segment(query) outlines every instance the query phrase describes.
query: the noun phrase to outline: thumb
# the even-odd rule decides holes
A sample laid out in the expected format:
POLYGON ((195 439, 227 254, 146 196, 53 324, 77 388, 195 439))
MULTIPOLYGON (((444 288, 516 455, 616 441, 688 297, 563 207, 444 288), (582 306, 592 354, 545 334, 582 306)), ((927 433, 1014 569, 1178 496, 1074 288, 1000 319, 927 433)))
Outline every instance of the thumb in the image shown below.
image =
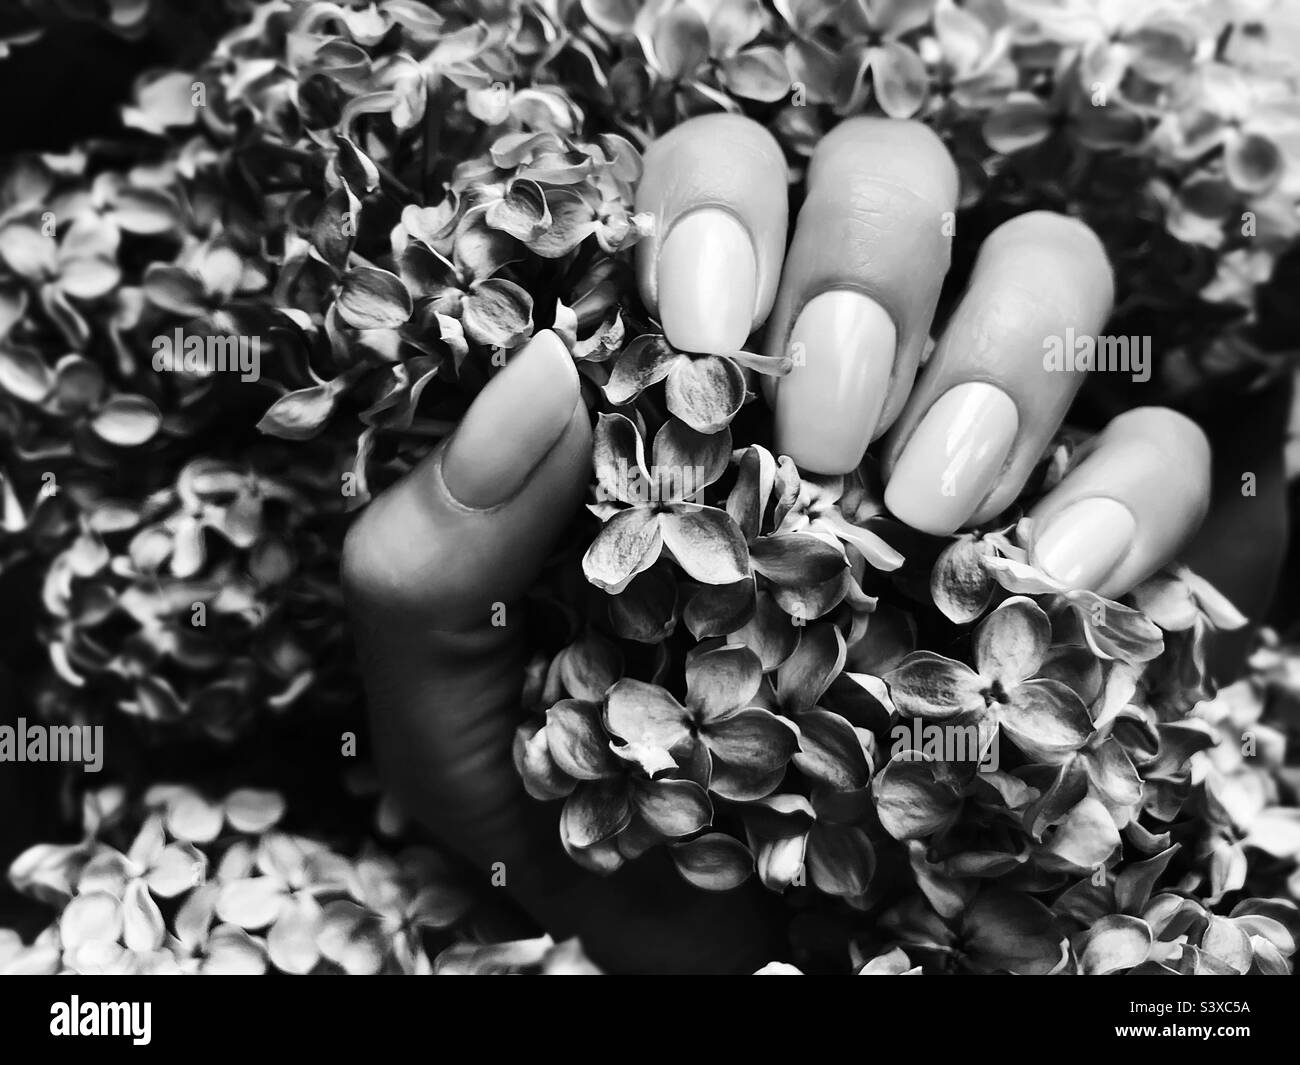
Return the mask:
POLYGON ((341 574, 366 690, 377 762, 385 779, 407 812, 476 862, 529 861, 524 851, 537 836, 520 822, 528 809, 510 757, 525 655, 518 610, 507 606, 525 592, 580 502, 590 469, 591 431, 572 358, 555 333, 544 331, 533 338, 479 394, 453 436, 366 508, 350 530, 344 547, 341 574))

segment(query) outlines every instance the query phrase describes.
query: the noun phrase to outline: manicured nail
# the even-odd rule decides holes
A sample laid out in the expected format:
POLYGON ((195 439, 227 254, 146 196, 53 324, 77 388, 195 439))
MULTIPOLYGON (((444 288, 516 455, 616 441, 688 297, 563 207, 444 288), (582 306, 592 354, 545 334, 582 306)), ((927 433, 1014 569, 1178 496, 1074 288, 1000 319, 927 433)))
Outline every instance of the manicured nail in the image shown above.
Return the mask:
POLYGON ((548 330, 537 334, 487 385, 476 398, 448 444, 442 460, 442 476, 450 495, 467 507, 486 508, 504 502, 520 490, 543 457, 556 444, 569 425, 580 394, 578 378, 570 354, 557 335, 548 330))
POLYGON ((1051 518, 1035 536, 1032 551, 1032 560, 1045 574, 1071 588, 1094 588, 1112 573, 1131 548, 1136 531, 1136 521, 1129 508, 1115 500, 1104 497, 1091 497, 1074 502, 1051 518))
POLYGON ((823 293, 811 299, 799 315, 791 333, 787 352, 795 363, 790 373, 778 382, 775 405, 775 440, 778 451, 791 457, 801 469, 823 474, 843 474, 856 468, 872 438, 882 410, 895 355, 896 330, 892 319, 878 303, 861 293, 843 290, 823 293))
POLYGON ((685 214, 671 227, 658 255, 658 298, 660 319, 667 339, 674 347, 687 352, 722 353, 743 349, 751 328, 757 293, 757 263, 751 238, 736 216, 716 208, 701 208, 685 214))
POLYGON ((899 519, 918 530, 935 535, 949 535, 966 522, 993 486, 1009 454, 1018 426, 1018 414, 1013 400, 999 388, 983 382, 969 382, 950 389, 933 404, 906 443, 892 473, 885 494, 885 504, 899 519))

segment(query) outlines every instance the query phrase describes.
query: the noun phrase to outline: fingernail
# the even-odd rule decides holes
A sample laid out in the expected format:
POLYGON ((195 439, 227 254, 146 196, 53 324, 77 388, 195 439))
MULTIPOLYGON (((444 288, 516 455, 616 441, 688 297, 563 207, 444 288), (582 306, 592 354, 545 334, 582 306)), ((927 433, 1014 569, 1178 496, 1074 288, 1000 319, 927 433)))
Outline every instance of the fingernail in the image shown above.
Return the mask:
POLYGON ((687 352, 718 353, 742 350, 749 334, 756 302, 757 264, 751 238, 736 216, 716 208, 701 208, 685 214, 672 226, 658 254, 658 296, 660 319, 667 339, 674 347, 687 352))
POLYGON ((822 293, 811 300, 800 313, 790 335, 788 351, 795 363, 790 373, 778 382, 775 406, 775 440, 778 451, 791 457, 801 469, 824 474, 843 474, 856 468, 872 438, 882 410, 895 355, 896 330, 892 319, 878 303, 861 293, 841 290, 822 293))
POLYGON ((992 487, 1009 454, 1018 426, 1018 414, 1013 400, 999 388, 983 382, 969 382, 950 389, 933 404, 907 442, 888 482, 884 503, 902 522, 929 534, 944 535, 954 532, 967 520, 992 487))
POLYGON ((498 505, 518 493, 543 457, 557 443, 571 421, 579 395, 579 383, 572 359, 561 340, 549 329, 536 335, 477 396, 448 444, 442 460, 442 477, 452 497, 467 507, 484 508, 498 505))
POLYGON ((1048 576, 1071 588, 1091 588, 1104 581, 1131 549, 1136 530, 1136 520, 1128 507, 1110 498, 1092 497, 1074 502, 1051 518, 1034 538, 1032 557, 1035 564, 1048 576))

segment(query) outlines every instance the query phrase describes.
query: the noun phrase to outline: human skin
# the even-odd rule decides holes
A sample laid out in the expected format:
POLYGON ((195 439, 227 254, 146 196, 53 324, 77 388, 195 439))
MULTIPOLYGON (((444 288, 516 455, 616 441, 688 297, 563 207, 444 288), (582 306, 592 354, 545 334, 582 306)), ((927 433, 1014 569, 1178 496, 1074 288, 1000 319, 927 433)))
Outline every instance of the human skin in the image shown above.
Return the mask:
MULTIPOLYGON (((793 356, 796 368, 766 391, 774 412, 775 446, 809 473, 846 473, 878 439, 889 510, 918 529, 940 535, 989 520, 1014 501, 1065 416, 1085 375, 1044 369, 1046 338, 1099 333, 1111 310, 1113 278, 1100 242, 1082 223, 1040 211, 1007 221, 984 242, 967 288, 921 367, 948 258, 957 170, 937 136, 918 123, 859 117, 844 122, 821 142, 808 170, 806 201, 792 227, 787 219, 785 162, 771 134, 745 118, 719 114, 687 121, 648 148, 636 207, 654 216, 654 234, 637 247, 641 298, 675 346, 688 351, 737 351, 758 330, 767 353, 793 356)), ((724 895, 703 894, 678 879, 662 856, 651 855, 604 879, 583 872, 562 852, 554 809, 527 798, 510 758, 526 651, 520 601, 581 502, 590 474, 591 428, 573 365, 558 337, 542 332, 525 346, 479 395, 454 435, 363 511, 346 538, 342 575, 366 688, 376 756, 387 787, 427 829, 485 873, 505 862, 508 890, 557 939, 578 935, 595 962, 615 972, 746 972, 780 954, 779 923, 768 914, 773 900, 753 884, 724 895)), ((1061 581, 1115 598, 1177 555, 1203 521, 1209 503, 1210 449, 1199 427, 1171 410, 1146 406, 1118 416, 1087 445, 1084 458, 1031 510, 1031 558, 1061 581)))

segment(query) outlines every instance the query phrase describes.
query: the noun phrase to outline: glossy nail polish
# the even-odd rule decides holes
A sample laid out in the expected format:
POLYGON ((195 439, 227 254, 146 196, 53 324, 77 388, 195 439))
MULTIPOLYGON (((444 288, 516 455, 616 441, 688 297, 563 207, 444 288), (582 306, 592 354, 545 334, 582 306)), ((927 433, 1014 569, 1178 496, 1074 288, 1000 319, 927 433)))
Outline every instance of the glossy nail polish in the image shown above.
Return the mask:
POLYGON ((578 377, 568 350, 556 334, 548 330, 539 333, 522 348, 477 396, 447 446, 442 463, 443 480, 452 496, 467 507, 488 508, 511 498, 522 488, 531 472, 557 442, 570 423, 580 394, 578 377))
POLYGON ((757 263, 751 238, 741 222, 731 213, 717 208, 700 208, 680 217, 669 231, 659 252, 657 271, 659 314, 667 341, 680 350, 703 353, 722 353, 743 349, 752 325, 757 289, 757 263))
POLYGON ((775 407, 775 440, 778 451, 791 457, 801 469, 824 474, 841 474, 856 468, 873 436, 881 414, 894 361, 897 337, 893 320, 879 303, 863 294, 845 289, 821 293, 805 304, 792 329, 787 351, 794 363, 791 372, 777 383, 775 407))
POLYGON ((1048 576, 1072 588, 1094 588, 1113 572, 1131 549, 1136 531, 1136 520, 1129 508, 1115 500, 1104 497, 1091 497, 1074 502, 1056 514, 1035 534, 1031 554, 1032 561, 1048 576))
POLYGON ((885 494, 885 505, 902 521, 919 530, 935 535, 949 535, 967 521, 994 485, 1012 448, 1018 426, 1018 413, 1014 402, 1003 390, 984 382, 969 382, 951 388, 932 405, 906 443, 892 473, 885 494))

